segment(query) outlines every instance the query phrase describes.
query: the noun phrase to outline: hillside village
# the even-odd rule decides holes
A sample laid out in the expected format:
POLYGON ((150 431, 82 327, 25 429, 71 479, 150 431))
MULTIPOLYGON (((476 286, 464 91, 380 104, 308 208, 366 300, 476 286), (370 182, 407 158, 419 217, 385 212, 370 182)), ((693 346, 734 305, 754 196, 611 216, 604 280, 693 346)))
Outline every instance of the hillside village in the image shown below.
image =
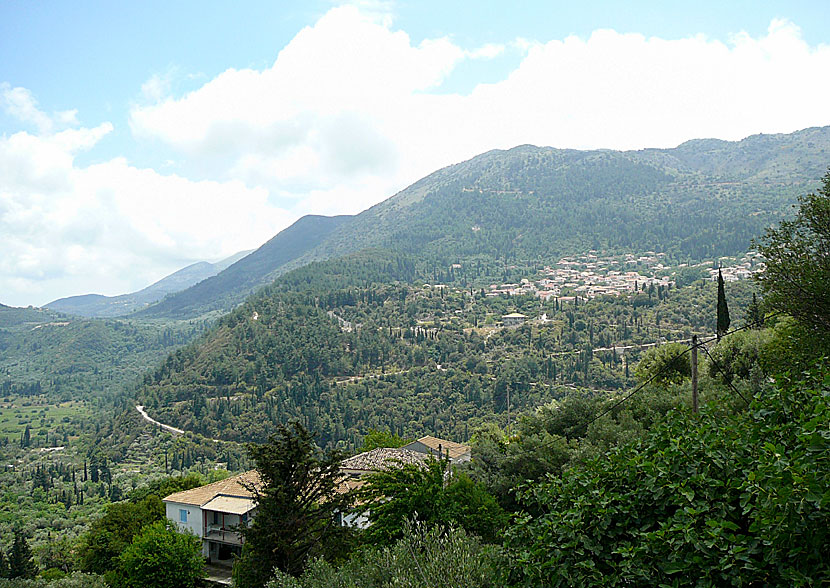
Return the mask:
MULTIPOLYGON (((575 297, 586 300, 602 296, 617 296, 657 288, 674 288, 678 286, 676 278, 681 271, 696 270, 699 275, 715 281, 720 270, 725 281, 730 282, 745 280, 764 270, 765 265, 761 256, 752 250, 740 257, 723 257, 694 264, 683 263, 672 265, 665 262, 665 253, 646 252, 641 255, 630 253, 619 255, 604 255, 594 250, 584 255, 563 257, 553 265, 546 265, 535 274, 521 279, 518 283, 490 284, 485 293, 486 297, 533 295, 545 301, 555 297, 564 302, 572 302, 575 297)), ((424 288, 445 289, 449 287, 444 284, 424 284, 424 288)), ((454 263, 452 269, 457 270, 462 268, 462 264, 454 263)))
POLYGON ((592 251, 584 255, 563 257, 554 266, 546 266, 535 276, 521 279, 520 283, 492 284, 486 293, 488 297, 523 295, 534 295, 545 301, 555 297, 562 302, 572 302, 576 297, 585 300, 603 296, 616 296, 658 288, 672 288, 677 286, 675 277, 678 272, 686 268, 705 268, 711 279, 716 280, 719 267, 722 272, 725 281, 737 281, 750 278, 754 273, 763 271, 764 265, 758 253, 751 251, 739 258, 722 258, 714 263, 707 261, 694 265, 682 264, 676 266, 666 265, 664 253, 647 252, 641 255, 631 253, 615 256, 606 256, 592 251))

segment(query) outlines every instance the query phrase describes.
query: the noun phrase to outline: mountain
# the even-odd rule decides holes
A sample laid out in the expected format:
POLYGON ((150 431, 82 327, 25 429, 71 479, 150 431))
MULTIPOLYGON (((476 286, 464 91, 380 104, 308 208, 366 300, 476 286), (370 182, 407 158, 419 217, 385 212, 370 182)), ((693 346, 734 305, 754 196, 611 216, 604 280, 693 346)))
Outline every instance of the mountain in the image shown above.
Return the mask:
MULTIPOLYGON (((319 218, 325 232, 312 237, 310 225, 291 227, 272 241, 294 243, 302 234, 302 247, 280 248, 282 265, 269 264, 276 279, 217 321, 200 339, 176 352, 143 381, 137 400, 162 422, 213 438, 235 441, 265 440, 275 425, 295 418, 317 433, 320 445, 354 447, 369 428, 415 437, 430 432, 446 438, 467 439, 474 427, 489 422, 507 423, 506 407, 525 411, 582 387, 608 391, 632 385, 629 369, 645 346, 712 332, 715 315, 715 283, 706 280, 679 289, 680 276, 691 269, 696 279, 702 268, 687 264, 748 250, 752 239, 786 215, 797 196, 815 188, 830 159, 830 126, 786 135, 758 136, 735 142, 710 140, 690 141, 676 148, 633 151, 581 151, 521 146, 505 151, 492 151, 434 173, 385 201, 337 225, 319 218), (542 268, 555 265, 561 255, 587 254, 592 248, 603 252, 590 258, 615 259, 614 276, 642 267, 636 255, 652 250, 653 270, 679 279, 666 287, 640 281, 634 292, 582 301, 496 293, 489 285, 537 281, 538 289, 551 286, 542 268), (517 329, 499 327, 504 315, 518 311, 531 319, 517 329)), ((729 284, 730 309, 736 325, 754 293, 752 280, 729 284)), ((205 296, 177 310, 194 313, 222 299, 205 296)), ((600 267, 586 255, 574 272, 600 267)), ((563 275, 563 297, 579 292, 563 275)), ((246 278, 253 281, 258 273, 249 265, 246 278)), ((196 287, 162 301, 188 296, 196 287)))
POLYGON ((408 252, 443 263, 481 255, 511 262, 582 252, 589 249, 663 251, 681 258, 697 259, 737 253, 748 248, 751 240, 787 212, 797 196, 814 187, 830 161, 830 126, 777 135, 758 135, 734 142, 714 140, 689 141, 676 148, 620 152, 607 150, 583 151, 521 146, 505 151, 492 151, 434 173, 385 201, 356 216, 353 223, 334 232, 322 245, 291 264, 297 266, 312 260, 329 258, 368 247, 379 247, 408 252))
POLYGON ((538 263, 586 250, 664 252, 673 260, 691 261, 735 254, 749 249, 752 240, 787 213, 797 197, 816 186, 830 159, 830 127, 804 129, 793 134, 757 135, 739 141, 693 140, 674 148, 631 151, 596 150, 584 151, 525 145, 504 151, 494 150, 428 175, 399 193, 353 217, 305 217, 251 255, 211 279, 168 298, 144 311, 147 316, 193 317, 211 310, 228 311, 257 287, 286 272, 314 261, 330 259, 367 249, 386 250, 413 256, 436 271, 456 263, 474 264, 497 276, 505 266, 538 263))
POLYGON ((241 302, 258 288, 271 282, 282 273, 285 265, 317 247, 336 229, 349 223, 353 217, 347 215, 331 217, 309 215, 301 218, 253 252, 217 274, 181 292, 168 296, 155 305, 141 312, 141 316, 182 318, 199 315, 212 310, 227 310, 241 302))
POLYGON ((215 263, 201 261, 190 265, 136 292, 112 297, 95 294, 80 295, 58 299, 45 305, 49 309, 85 317, 100 317, 98 318, 124 316, 164 298, 168 295, 188 288, 216 274, 248 255, 251 251, 242 251, 215 263))

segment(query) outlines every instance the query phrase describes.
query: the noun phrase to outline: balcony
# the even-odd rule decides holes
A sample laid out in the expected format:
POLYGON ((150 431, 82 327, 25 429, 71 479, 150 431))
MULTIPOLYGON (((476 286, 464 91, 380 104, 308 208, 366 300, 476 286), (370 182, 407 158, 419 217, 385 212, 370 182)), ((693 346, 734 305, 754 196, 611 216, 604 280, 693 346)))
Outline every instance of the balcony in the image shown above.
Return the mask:
POLYGON ((243 541, 244 541, 242 537, 236 530, 218 525, 208 525, 205 530, 204 540, 213 541, 224 543, 230 545, 242 545, 243 541))

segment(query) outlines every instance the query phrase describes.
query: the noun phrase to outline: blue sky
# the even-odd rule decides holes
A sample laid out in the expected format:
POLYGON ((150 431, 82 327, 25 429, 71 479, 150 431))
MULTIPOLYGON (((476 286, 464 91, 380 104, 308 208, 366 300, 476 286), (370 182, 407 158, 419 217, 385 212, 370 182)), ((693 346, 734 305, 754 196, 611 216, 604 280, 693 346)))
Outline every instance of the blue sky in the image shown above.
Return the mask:
POLYGON ((830 65, 830 8, 826 2, 434 2, 219 2, 9 2, 0 3, 0 242, 6 254, 0 262, 0 303, 40 305, 61 296, 91 292, 114 294, 137 289, 195 260, 219 258, 258 245, 305 213, 356 213, 436 169, 493 148, 532 143, 574 148, 673 146, 687 139, 710 136, 733 140, 759 132, 784 132, 830 123, 825 77, 830 65))

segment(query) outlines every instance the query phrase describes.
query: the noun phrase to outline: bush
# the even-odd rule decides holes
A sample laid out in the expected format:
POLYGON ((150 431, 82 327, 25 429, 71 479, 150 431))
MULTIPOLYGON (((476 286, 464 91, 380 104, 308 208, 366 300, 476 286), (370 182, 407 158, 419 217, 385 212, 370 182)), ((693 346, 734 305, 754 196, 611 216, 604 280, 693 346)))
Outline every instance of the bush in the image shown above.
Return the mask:
POLYGON ((354 554, 338 568, 322 559, 315 559, 299 579, 278 571, 269 582, 266 588, 385 588, 389 586, 398 586, 410 588, 432 588, 449 586, 455 588, 487 588, 505 585, 499 571, 504 566, 495 548, 481 544, 479 539, 469 536, 461 529, 436 526, 431 527, 424 523, 407 523, 402 538, 389 547, 366 548, 354 554))
POLYGON ((164 520, 145 527, 119 557, 119 586, 126 588, 143 588, 149 586, 156 588, 183 588, 194 587, 204 575, 204 562, 201 555, 201 540, 195 536, 178 532, 172 522, 164 520))

